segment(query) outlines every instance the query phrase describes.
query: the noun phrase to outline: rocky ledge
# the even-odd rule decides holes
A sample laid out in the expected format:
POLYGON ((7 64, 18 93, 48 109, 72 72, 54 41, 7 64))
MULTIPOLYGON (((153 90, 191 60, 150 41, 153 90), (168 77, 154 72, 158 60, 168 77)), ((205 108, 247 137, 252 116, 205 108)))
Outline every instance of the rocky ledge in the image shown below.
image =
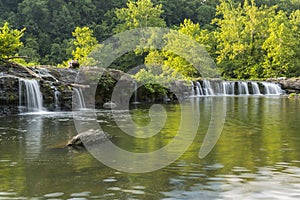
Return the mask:
POLYGON ((171 89, 167 89, 167 94, 158 91, 152 92, 143 86, 139 87, 136 93, 133 93, 135 88, 136 81, 130 75, 118 70, 88 67, 84 67, 78 70, 69 68, 58 68, 51 66, 24 67, 13 63, 0 64, 0 115, 6 115, 17 114, 21 112, 26 112, 25 104, 31 102, 26 97, 27 90, 25 86, 27 80, 34 80, 38 85, 41 95, 43 109, 49 111, 71 111, 74 106, 77 102, 73 102, 76 91, 80 90, 87 99, 84 99, 86 107, 105 108, 106 103, 111 101, 112 94, 117 83, 127 87, 120 97, 120 102, 115 102, 117 107, 125 97, 131 102, 137 99, 140 102, 159 102, 166 99, 169 101, 176 101, 180 98, 184 98, 184 95, 189 92, 189 88, 184 81, 178 81, 171 84, 171 89), (177 96, 173 95, 175 90, 177 96), (96 87, 96 91, 92 90, 96 87), (80 72, 80 77, 77 76, 80 72), (22 91, 20 93, 20 87, 22 91))
POLYGON ((276 82, 280 84, 283 90, 284 90, 289 94, 293 93, 300 94, 300 77, 298 78, 288 78, 283 77, 279 78, 271 78, 267 80, 269 81, 276 82))

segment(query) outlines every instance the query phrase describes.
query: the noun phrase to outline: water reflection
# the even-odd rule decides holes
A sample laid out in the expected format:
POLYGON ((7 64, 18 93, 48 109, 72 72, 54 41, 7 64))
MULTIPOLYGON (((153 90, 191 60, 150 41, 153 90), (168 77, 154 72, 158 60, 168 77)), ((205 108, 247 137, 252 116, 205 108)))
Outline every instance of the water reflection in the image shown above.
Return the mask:
POLYGON ((42 140, 43 126, 43 117, 38 115, 37 115, 30 117, 32 119, 26 121, 28 122, 25 125, 25 126, 19 128, 23 128, 28 131, 24 134, 25 140, 25 151, 27 155, 27 157, 31 159, 37 159, 41 151, 42 140))
MULTIPOLYGON (((223 131, 215 147, 204 159, 199 159, 198 153, 207 131, 212 114, 211 98, 194 98, 189 101, 185 102, 185 106, 191 106, 191 112, 200 112, 200 124, 196 138, 191 146, 176 162, 158 171, 142 174, 135 174, 123 173, 107 167, 100 163, 87 152, 77 152, 63 148, 64 143, 76 133, 73 120, 72 113, 58 113, 39 115, 29 115, 6 117, 0 118, 0 199, 300 199, 300 139, 299 135, 300 123, 300 101, 296 99, 253 97, 238 97, 226 97, 226 119, 223 131)), ((106 132, 116 136, 113 142, 121 148, 134 152, 143 152, 154 151, 167 144, 172 140, 180 123, 180 105, 165 104, 165 108, 168 116, 167 123, 162 133, 148 140, 135 139, 121 132, 113 121, 113 116, 111 112, 100 110, 96 113, 97 121, 106 132)), ((147 124, 149 119, 146 105, 137 105, 136 109, 131 110, 129 114, 120 112, 120 119, 130 117, 137 123, 147 124)), ((82 122, 88 122, 91 116, 85 116, 82 122)))
MULTIPOLYGON (((271 199, 300 199, 300 184, 299 180, 300 176, 300 167, 291 166, 287 163, 278 163, 274 166, 258 167, 256 173, 251 173, 251 171, 243 167, 234 167, 230 173, 226 174, 218 174, 215 176, 207 177, 207 175, 202 172, 194 172, 183 176, 179 176, 176 178, 170 178, 169 183, 175 189, 161 193, 165 196, 164 200, 175 199, 185 199, 189 200, 208 199, 271 199), (190 184, 187 182, 193 182, 190 184)), ((210 170, 218 170, 222 165, 209 166, 210 170)))

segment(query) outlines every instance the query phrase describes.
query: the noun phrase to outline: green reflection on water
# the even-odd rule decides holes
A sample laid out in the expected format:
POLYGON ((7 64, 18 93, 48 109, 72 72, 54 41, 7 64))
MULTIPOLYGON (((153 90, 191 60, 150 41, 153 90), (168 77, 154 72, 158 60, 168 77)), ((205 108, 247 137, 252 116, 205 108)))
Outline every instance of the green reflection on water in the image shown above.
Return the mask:
MULTIPOLYGON (((203 194, 212 194, 216 197, 224 192, 220 184, 216 189, 211 189, 219 182, 225 183, 231 180, 228 176, 237 175, 248 173, 248 177, 242 178, 244 182, 250 182, 257 179, 265 168, 282 173, 289 177, 292 168, 297 176, 300 165, 300 139, 299 135, 300 125, 300 100, 270 97, 229 97, 226 99, 227 105, 227 113, 225 125, 219 141, 210 154, 201 161, 198 157, 198 152, 209 125, 211 114, 211 98, 196 98, 188 100, 184 105, 189 106, 193 105, 192 109, 199 109, 201 114, 199 130, 194 142, 183 156, 170 166, 155 172, 143 174, 133 174, 121 173, 107 167, 96 160, 87 152, 78 152, 63 148, 64 142, 76 134, 71 114, 67 113, 43 115, 25 115, 0 118, 0 197, 42 197, 47 194, 61 192, 60 197, 64 199, 80 195, 90 198, 111 199, 115 198, 122 199, 136 198, 141 199, 157 199, 173 195, 175 191, 203 191, 203 194), (211 180, 215 181, 211 187, 211 180), (173 194, 164 193, 169 191, 173 194)), ((167 104, 163 106, 167 111, 167 123, 160 133, 149 139, 136 139, 120 131, 113 121, 110 113, 99 111, 98 118, 103 130, 115 136, 113 142, 120 147, 133 152, 147 152, 156 150, 169 143, 175 135, 180 123, 180 104, 167 104)), ((150 122, 147 105, 141 105, 135 109, 131 109, 131 116, 138 125, 145 126, 150 122)), ((283 183, 279 180, 277 183, 284 188, 283 183)), ((300 184, 300 180, 296 178, 295 182, 300 184)), ((130 116, 123 116, 124 120, 130 116)), ((291 183, 287 180, 287 185, 291 183)))

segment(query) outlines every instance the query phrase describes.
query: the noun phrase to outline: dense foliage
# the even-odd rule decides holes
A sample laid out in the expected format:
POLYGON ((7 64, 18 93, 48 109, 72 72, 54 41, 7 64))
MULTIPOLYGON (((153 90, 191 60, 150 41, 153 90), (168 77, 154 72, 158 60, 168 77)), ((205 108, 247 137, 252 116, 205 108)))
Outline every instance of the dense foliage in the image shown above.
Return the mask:
POLYGON ((277 6, 268 7, 264 6, 258 7, 253 0, 250 2, 246 1, 242 4, 234 5, 232 1, 221 0, 217 8, 217 15, 222 16, 213 20, 218 27, 215 32, 217 44, 217 55, 216 59, 222 71, 223 75, 236 78, 253 78, 276 77, 299 74, 300 68, 299 51, 300 45, 299 36, 299 24, 295 24, 295 19, 299 19, 299 10, 294 11, 289 15, 285 12, 281 10, 277 11, 277 6))
POLYGON ((6 59, 10 59, 12 57, 16 54, 18 50, 23 44, 20 40, 23 35, 25 29, 18 31, 20 30, 13 30, 9 28, 9 24, 6 22, 3 27, 0 27, 0 60, 6 59))
MULTIPOLYGON (((300 76, 300 2, 296 0, 188 0, 113 0, 109 1, 97 0, 0 0, 0 16, 1 38, 0 44, 2 57, 10 57, 18 55, 30 57, 28 61, 50 65, 56 65, 61 64, 71 59, 76 59, 84 62, 85 57, 98 41, 102 41, 118 32, 138 27, 156 26, 169 27, 187 35, 205 47, 214 59, 223 76, 231 78, 259 78, 285 76, 300 76), (11 37, 3 40, 6 29, 11 36, 14 32, 15 37, 11 37), (3 48, 6 43, 12 42, 11 48, 3 48)), ((177 76, 179 72, 184 76, 200 76, 187 61, 170 52, 162 50, 138 54, 131 52, 115 61, 111 67, 127 70, 144 62, 148 65, 148 71, 153 71, 156 66, 150 63, 154 61, 164 67, 155 70, 177 76)))

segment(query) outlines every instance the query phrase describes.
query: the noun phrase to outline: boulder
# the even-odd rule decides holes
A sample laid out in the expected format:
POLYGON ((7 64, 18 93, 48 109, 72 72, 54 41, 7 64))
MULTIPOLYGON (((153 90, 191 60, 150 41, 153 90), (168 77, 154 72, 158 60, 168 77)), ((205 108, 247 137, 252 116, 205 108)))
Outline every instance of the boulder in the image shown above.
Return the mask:
POLYGON ((114 102, 108 101, 110 102, 107 102, 103 104, 103 108, 108 109, 113 109, 117 107, 117 106, 114 102))
POLYGON ((75 136, 70 140, 68 141, 66 146, 76 148, 85 148, 86 145, 92 146, 97 145, 109 140, 111 137, 111 136, 104 132, 99 130, 90 129, 90 130, 80 133, 75 136))
POLYGON ((282 88, 283 89, 288 93, 300 93, 300 78, 290 78, 286 79, 280 79, 276 81, 281 84, 282 88))

